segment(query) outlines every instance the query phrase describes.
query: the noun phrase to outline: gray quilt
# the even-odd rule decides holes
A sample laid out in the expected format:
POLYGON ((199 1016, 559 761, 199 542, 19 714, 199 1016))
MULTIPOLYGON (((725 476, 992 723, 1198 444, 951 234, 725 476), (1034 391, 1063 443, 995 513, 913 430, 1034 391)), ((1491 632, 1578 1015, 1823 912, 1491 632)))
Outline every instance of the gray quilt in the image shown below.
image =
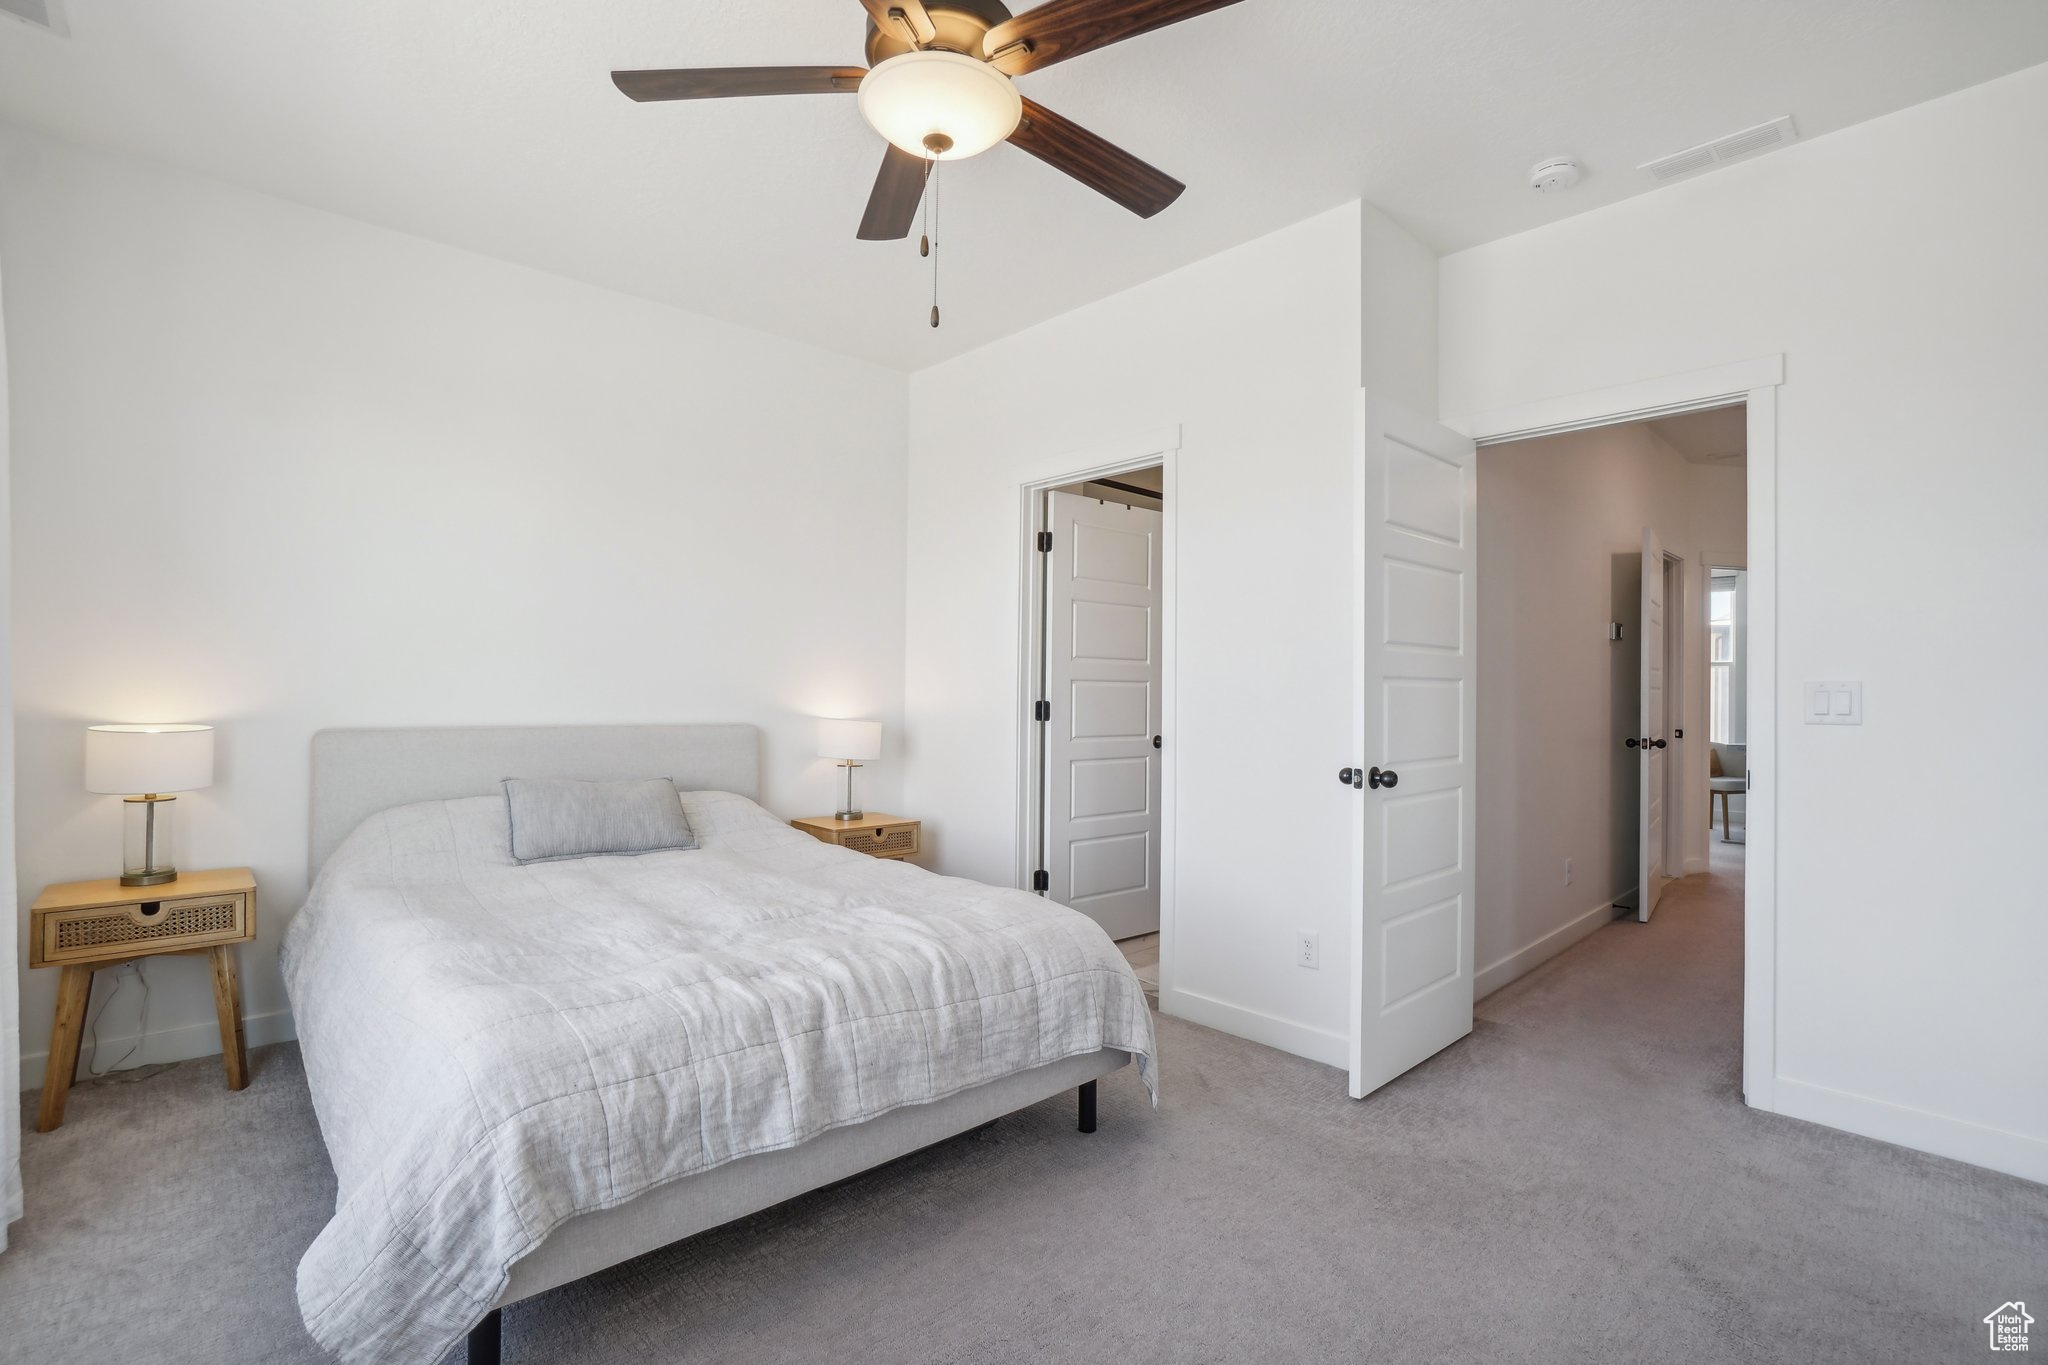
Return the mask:
POLYGON ((495 1303, 511 1267, 568 1217, 622 1203, 666 1182, 1063 1058, 1114 1047, 1135 1054, 1146 1085, 1154 1085, 1152 1022, 1141 987, 1108 937, 1088 918, 1030 894, 954 879, 826 846, 731 793, 686 793, 683 800, 701 848, 518 866, 510 857, 503 799, 486 797, 399 807, 368 819, 329 861, 283 944, 283 964, 319 1123, 338 1178, 337 1209, 298 1267, 299 1304, 311 1335, 349 1362, 434 1362, 495 1303))

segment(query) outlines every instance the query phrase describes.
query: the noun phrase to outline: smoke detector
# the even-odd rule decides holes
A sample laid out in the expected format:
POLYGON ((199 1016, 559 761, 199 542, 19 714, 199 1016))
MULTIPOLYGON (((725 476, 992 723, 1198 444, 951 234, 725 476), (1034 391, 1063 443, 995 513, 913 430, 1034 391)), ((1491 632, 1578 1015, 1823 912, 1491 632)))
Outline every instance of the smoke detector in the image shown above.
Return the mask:
POLYGON ((1530 170, 1530 184, 1538 193, 1554 193, 1569 189, 1577 184, 1581 176, 1581 170, 1576 160, 1570 157, 1553 157, 1538 163, 1530 170))

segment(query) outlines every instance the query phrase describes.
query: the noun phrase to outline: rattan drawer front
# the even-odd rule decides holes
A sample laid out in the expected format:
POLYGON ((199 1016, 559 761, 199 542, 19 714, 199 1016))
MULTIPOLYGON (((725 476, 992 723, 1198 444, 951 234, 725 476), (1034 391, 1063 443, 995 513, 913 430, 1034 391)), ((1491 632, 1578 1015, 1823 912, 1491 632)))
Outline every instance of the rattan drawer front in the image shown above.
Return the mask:
POLYGON ((58 911, 42 915, 42 961, 52 963, 118 958, 139 953, 158 953, 244 941, 250 937, 247 898, 244 894, 227 894, 58 911))
POLYGON ((847 849, 879 857, 905 857, 918 852, 918 824, 906 823, 865 828, 847 832, 841 838, 841 845, 847 849))

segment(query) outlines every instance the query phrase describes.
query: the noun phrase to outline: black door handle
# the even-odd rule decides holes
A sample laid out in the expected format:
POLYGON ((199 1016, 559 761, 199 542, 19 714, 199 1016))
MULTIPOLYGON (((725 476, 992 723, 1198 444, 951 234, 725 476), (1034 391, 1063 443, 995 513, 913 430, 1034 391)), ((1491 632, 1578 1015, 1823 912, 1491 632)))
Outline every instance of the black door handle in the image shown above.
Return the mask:
POLYGON ((1398 774, 1391 770, 1383 770, 1377 767, 1372 767, 1368 775, 1369 785, 1375 789, 1385 788, 1390 789, 1396 786, 1398 782, 1398 774))
POLYGON ((1667 747, 1667 741, 1661 739, 1657 739, 1651 742, 1651 746, 1660 750, 1667 747))
POLYGON ((1640 742, 1636 737, 1630 737, 1625 740, 1625 746, 1630 749, 1634 749, 1638 747, 1640 742))
POLYGON ((1152 747, 1157 750, 1162 748, 1162 736, 1156 734, 1152 739, 1152 747))
POLYGON ((1352 787, 1362 789, 1364 785, 1364 775, 1352 768, 1346 767, 1340 770, 1339 777, 1340 783, 1352 787))

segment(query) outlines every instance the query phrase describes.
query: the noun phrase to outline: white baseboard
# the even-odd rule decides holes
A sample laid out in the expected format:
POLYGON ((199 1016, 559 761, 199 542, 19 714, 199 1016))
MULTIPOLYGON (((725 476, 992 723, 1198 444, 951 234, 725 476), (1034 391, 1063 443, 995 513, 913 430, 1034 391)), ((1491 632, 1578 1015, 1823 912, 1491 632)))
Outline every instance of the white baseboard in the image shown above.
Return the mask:
MULTIPOLYGON (((123 1069, 218 1055, 222 1052, 218 1024, 210 1018, 202 1022, 151 1031, 123 1069)), ((244 1017, 244 1034, 247 1046, 255 1047, 296 1038, 294 1022, 288 1009, 244 1017)), ((47 1049, 21 1055, 21 1087, 24 1091, 40 1089, 47 1070, 47 1049)), ((122 1055, 138 1038, 133 1032, 121 1035, 101 1035, 98 1046, 99 1056, 107 1062, 122 1055)), ((84 1045, 81 1049, 79 1074, 82 1080, 91 1060, 84 1045)))
POLYGON ((1474 981, 1474 999, 1482 999, 1523 976, 1582 940, 1613 920, 1615 903, 1619 897, 1611 897, 1526 946, 1504 957, 1476 973, 1474 981))
POLYGON ((1775 1080, 1774 1108, 1777 1113, 2002 1172, 2037 1182, 2048 1183, 2048 1140, 1850 1093, 1780 1075, 1775 1080))
POLYGON ((1161 1012, 1340 1069, 1349 1070, 1349 1037, 1242 1007, 1177 987, 1161 992, 1160 1001, 1161 1012))
POLYGON ((1709 862, 1706 857, 1686 858, 1682 865, 1682 875, 1688 876, 1706 873, 1709 869, 1709 862))

